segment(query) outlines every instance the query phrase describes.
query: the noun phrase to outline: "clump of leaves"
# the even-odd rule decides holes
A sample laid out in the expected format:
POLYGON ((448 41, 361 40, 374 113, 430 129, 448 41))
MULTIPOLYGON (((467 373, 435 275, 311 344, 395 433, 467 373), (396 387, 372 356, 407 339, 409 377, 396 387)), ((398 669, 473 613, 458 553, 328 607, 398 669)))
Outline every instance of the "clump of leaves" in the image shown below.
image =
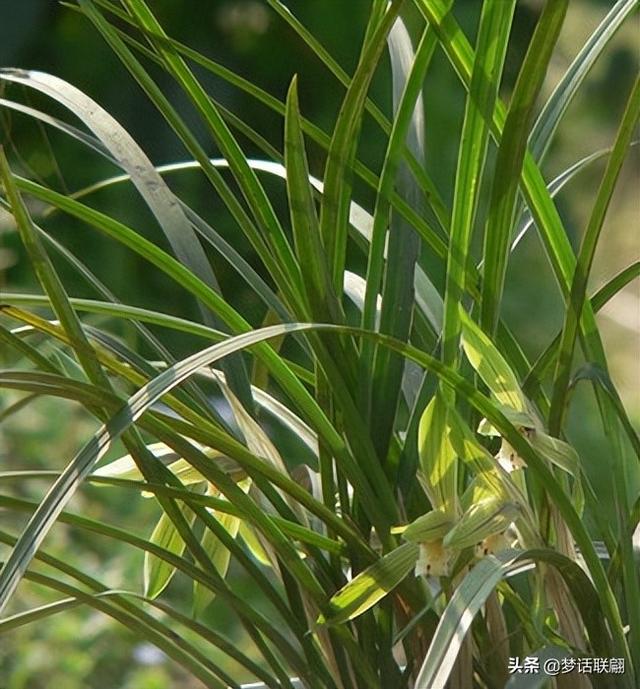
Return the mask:
POLYGON ((1 153, 2 207, 12 214, 41 294, 3 293, 2 342, 17 355, 16 366, 0 372, 1 387, 26 393, 3 417, 18 413, 41 394, 74 400, 96 418, 101 427, 58 476, 38 505, 4 490, 12 482, 45 477, 33 471, 2 474, 1 507, 31 515, 20 536, 0 530, 8 554, 0 574, 0 609, 5 608, 23 577, 64 595, 60 600, 0 620, 0 632, 85 604, 111 616, 160 649, 209 687, 237 687, 245 678, 291 689, 296 681, 309 689, 484 687, 504 686, 508 655, 590 655, 625 659, 624 676, 561 676, 572 686, 635 687, 640 669, 640 586, 630 538, 638 520, 638 438, 610 378, 594 313, 639 273, 635 262, 591 297, 587 282, 606 212, 639 115, 640 88, 635 82, 610 151, 580 160, 547 187, 540 169, 572 97, 637 3, 618 0, 591 36, 538 113, 539 94, 567 11, 568 0, 549 0, 542 9, 507 106, 498 96, 516 0, 484 0, 473 48, 444 0, 373 1, 356 71, 349 76, 280 0, 267 3, 313 50, 346 89, 335 124, 328 134, 303 117, 295 77, 283 102, 168 35, 143 0, 79 0, 74 4, 116 54, 188 152, 191 159, 156 168, 124 128, 91 98, 55 75, 12 69, 0 70, 2 83, 42 93, 80 118, 83 128, 7 97, 0 104, 63 132, 113 164, 122 173, 68 194, 22 176, 1 153), (46 227, 51 214, 63 214, 133 251, 199 303, 199 322, 123 301, 46 227), (565 302, 563 327, 538 360, 531 363, 500 313, 514 237, 537 231, 565 302), (450 61, 467 96, 450 208, 424 167, 422 86, 436 48, 450 61), (598 495, 565 431, 571 391, 581 377, 591 379, 611 452, 611 472, 619 501, 615 525, 602 518, 598 495), (145 553, 141 588, 126 581, 115 590, 41 548, 57 520, 145 553), (142 534, 69 511, 69 501, 88 481, 157 501, 161 512, 156 526, 142 534), (552 198, 565 183, 602 156, 608 159, 577 257, 552 198), (216 74, 283 116, 284 149, 278 150, 206 90, 194 66, 216 74), (236 225, 238 241, 227 239, 172 191, 164 176, 185 169, 199 170, 236 225), (91 193, 124 184, 133 185, 166 237, 170 251, 150 241, 136 228, 91 206, 91 193), (213 250, 263 305, 264 321, 255 323, 225 297, 234 287, 220 282, 205 248, 213 250), (221 157, 213 159, 155 79, 159 66, 192 106, 221 157), (365 116, 378 124, 387 144, 382 168, 375 172, 358 158, 358 138, 365 116), (368 96, 386 48, 390 53, 394 112, 389 119, 368 96), (89 300, 71 296, 50 255, 65 261, 95 293, 89 300), (282 178, 289 216, 281 219, 258 173, 282 178), (175 360, 162 334, 173 330, 191 335, 194 354, 175 360), (415 5, 422 33, 415 49, 403 21, 404 6, 415 5), (193 601, 173 600, 166 589, 176 575, 192 584, 193 601), (260 605, 246 601, 232 576, 235 567, 250 581, 260 605), (308 147, 325 152, 322 179, 309 175, 308 147), (229 619, 243 628, 254 650, 248 654, 232 642, 229 619), (123 321, 133 324, 141 350, 113 333, 123 321), (356 203, 360 183, 375 192, 372 209, 356 203), (96 468, 118 438, 127 454, 96 468), (260 160, 245 156, 239 134, 266 153, 260 160), (226 627, 206 615, 213 600, 224 606, 226 627), (573 372, 577 343, 590 366, 573 372), (440 287, 427 266, 436 264, 446 277, 440 287), (98 328, 84 314, 104 315, 98 328), (279 435, 270 435, 268 421, 277 421, 279 435))

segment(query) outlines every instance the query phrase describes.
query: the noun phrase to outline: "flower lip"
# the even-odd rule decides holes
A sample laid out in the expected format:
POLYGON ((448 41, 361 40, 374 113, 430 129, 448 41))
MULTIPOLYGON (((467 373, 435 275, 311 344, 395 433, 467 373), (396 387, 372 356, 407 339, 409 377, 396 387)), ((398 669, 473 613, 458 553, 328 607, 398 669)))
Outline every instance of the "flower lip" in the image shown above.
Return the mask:
POLYGON ((484 557, 495 554, 512 547, 515 540, 515 536, 511 528, 489 536, 476 544, 475 549, 476 557, 484 557))
MULTIPOLYGON (((509 473, 527 467, 526 463, 509 442, 504 438, 502 438, 501 446, 499 451, 495 457, 502 468, 509 473)), ((527 438, 530 439, 535 431, 532 429, 524 427, 518 430, 527 438)))
POLYGON ((415 566, 414 572, 416 576, 438 577, 450 575, 450 567, 453 551, 449 548, 444 547, 441 539, 419 544, 419 556, 415 566))

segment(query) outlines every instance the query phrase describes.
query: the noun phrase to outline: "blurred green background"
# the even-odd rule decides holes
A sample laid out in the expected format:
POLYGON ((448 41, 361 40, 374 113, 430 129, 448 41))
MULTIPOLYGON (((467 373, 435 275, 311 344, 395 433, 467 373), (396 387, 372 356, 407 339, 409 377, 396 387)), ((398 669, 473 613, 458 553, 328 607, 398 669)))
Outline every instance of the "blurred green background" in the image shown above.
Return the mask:
MULTIPOLYGON (((0 65, 48 71, 79 87, 117 117, 157 165, 185 159, 185 151, 90 24, 75 12, 49 0, 4 1, 0 31, 0 65)), ((330 132, 344 91, 305 44, 261 0, 155 0, 152 6, 170 34, 283 99, 294 72, 298 74, 302 114, 330 132)), ((5 689, 85 688, 106 689, 154 689, 196 686, 151 648, 136 641, 126 630, 96 613, 77 609, 22 629, 0 639, 0 688, 5 689)), ((638 67, 638 20, 635 16, 616 36, 566 115, 544 167, 547 181, 582 157, 611 144, 627 93, 638 67)), ((161 274, 133 255, 68 218, 52 217, 46 225, 126 302, 198 320, 198 310, 190 298, 168 287, 161 274)), ((9 469, 61 469, 96 428, 97 423, 72 405, 40 399, 0 426, 0 466, 9 469)), ((110 165, 58 132, 42 128, 26 117, 0 108, 4 142, 16 169, 61 191, 72 191, 115 173, 110 165)), ((503 312, 530 357, 539 354, 561 325, 562 309, 554 279, 534 231, 529 233, 511 258, 503 312)), ((436 53, 425 86, 427 167, 449 203, 465 96, 443 55, 436 53)), ((598 315, 616 384, 636 425, 640 425, 640 366, 639 359, 640 293, 637 280, 619 295, 598 315)), ((606 222, 590 288, 594 291, 638 256, 640 204, 638 146, 630 154, 606 222)), ((354 69, 369 7, 369 0, 287 0, 291 11, 314 33, 349 73, 354 69)), ((46 548, 115 587, 142 588, 141 557, 60 527, 47 539, 46 548)), ((159 511, 151 500, 137 499, 115 490, 88 488, 75 498, 71 509, 92 517, 139 525, 140 533, 149 534, 159 511)), ((546 97, 611 4, 607 0, 573 0, 542 97, 546 97)), ((214 97, 245 120, 277 148, 282 149, 282 123, 278 116, 217 78, 198 72, 214 97)), ((249 248, 236 243, 236 231, 221 203, 196 173, 185 172, 171 176, 171 187, 253 262, 249 248)), ((593 397, 584 383, 572 399, 571 437, 597 481, 603 430, 590 422, 593 397)), ((584 173, 561 193, 557 204, 577 247, 603 168, 601 162, 584 173)), ((164 240, 141 201, 124 185, 92 196, 89 203, 119 218, 165 247, 164 240)), ((0 225, 0 287, 16 291, 39 291, 11 226, 0 225)), ((507 99, 541 5, 536 0, 518 2, 502 93, 507 99)), ((211 255, 226 297, 257 326, 263 315, 262 306, 238 284, 224 262, 211 255)), ((359 156, 374 169, 381 167, 385 138, 370 120, 363 127, 359 156)), ((158 72, 158 79, 213 157, 217 155, 204 130, 167 78, 158 72)), ((478 0, 456 0, 454 13, 472 41, 481 4, 478 0)), ((388 62, 385 57, 373 84, 372 97, 388 115, 391 107, 388 62)), ((23 583, 14 611, 51 600, 45 590, 23 583)), ((7 96, 70 119, 51 102, 13 86, 7 96)), ((225 609, 214 603, 207 620, 246 645, 225 609)), ((61 263, 56 263, 72 296, 95 296, 61 263)), ((176 334, 167 341, 175 356, 186 355, 203 344, 176 334)), ((279 213, 286 213, 282 183, 264 180, 279 213)), ((188 599, 186 584, 177 577, 168 591, 173 600, 188 599)), ((320 151, 310 145, 311 173, 322 176, 323 157, 320 151)), ((36 483, 18 487, 21 496, 40 497, 46 486, 36 483)), ((1 522, 16 533, 21 525, 0 509, 1 522)), ((0 390, 1 409, 11 405, 19 396, 0 390)), ((0 352, 2 367, 17 365, 11 352, 0 352)), ((405 17, 415 37, 420 26, 411 10, 405 17)), ((373 196, 356 186, 357 199, 367 206, 373 196)), ((253 145, 240 137, 248 156, 262 157, 253 145)), ((114 332, 129 339, 136 335, 119 325, 114 332)), ((421 260, 439 283, 428 255, 421 260)), ((362 269, 362 260, 355 256, 352 267, 362 269)), ((87 322, 104 323, 98 317, 87 317, 87 322)))

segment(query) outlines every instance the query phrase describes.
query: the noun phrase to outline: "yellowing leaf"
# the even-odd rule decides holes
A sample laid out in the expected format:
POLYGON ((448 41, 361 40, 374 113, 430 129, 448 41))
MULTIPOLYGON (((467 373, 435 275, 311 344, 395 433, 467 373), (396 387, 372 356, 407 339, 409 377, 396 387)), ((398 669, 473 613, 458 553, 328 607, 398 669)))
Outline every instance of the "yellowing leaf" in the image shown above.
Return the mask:
POLYGON ((497 496, 488 483, 484 480, 484 476, 482 474, 475 476, 465 491, 461 499, 461 504, 463 511, 467 511, 471 506, 484 500, 493 498, 497 496))
MULTIPOLYGON (((147 449, 158 459, 167 464, 167 468, 186 485, 189 485, 207 480, 185 460, 181 458, 169 447, 165 443, 159 442, 147 445, 147 449)), ((145 480, 130 454, 121 457, 99 468, 93 473, 96 476, 141 481, 145 480)), ((209 457, 216 460, 219 466, 236 480, 246 476, 236 462, 216 451, 194 442, 189 441, 209 457)), ((143 497, 152 497, 152 493, 142 491, 143 497)))
MULTIPOLYGON (((221 373, 215 370, 214 374, 222 391, 234 414, 237 423, 244 436, 247 448, 254 454, 270 463, 282 473, 289 476, 289 472, 277 449, 267 434, 255 420, 249 414, 230 389, 221 373)), ((279 489, 276 489, 296 514, 303 525, 308 525, 307 513, 301 508, 298 502, 279 489)))
POLYGON ((244 522, 240 522, 239 534, 247 547, 255 559, 263 566, 271 566, 271 561, 269 557, 261 543, 259 538, 255 531, 244 522))
POLYGON ((456 453, 471 469, 483 486, 483 490, 488 491, 491 496, 501 497, 505 500, 512 499, 514 494, 517 490, 511 482, 494 457, 479 442, 465 422, 453 410, 450 414, 450 423, 457 431, 450 436, 456 453))
MULTIPOLYGON (((95 470, 93 475, 107 477, 142 481, 143 477, 131 455, 127 454, 95 470)), ((177 458, 176 453, 164 443, 160 442, 147 445, 147 448, 156 458, 160 459, 177 458)))

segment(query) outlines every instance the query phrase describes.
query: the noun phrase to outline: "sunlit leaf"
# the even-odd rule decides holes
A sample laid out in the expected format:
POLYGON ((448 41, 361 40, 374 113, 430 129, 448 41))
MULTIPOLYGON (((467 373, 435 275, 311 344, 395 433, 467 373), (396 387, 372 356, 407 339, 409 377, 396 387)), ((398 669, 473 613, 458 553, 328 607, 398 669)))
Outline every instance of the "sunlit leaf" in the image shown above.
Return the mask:
POLYGON ((466 548, 480 543, 489 537, 505 531, 510 524, 519 516, 519 506, 513 503, 506 503, 499 497, 486 499, 474 504, 464 513, 460 519, 444 538, 444 544, 449 547, 456 548, 466 548))
MULTIPOLYGON (((226 577, 230 561, 231 554, 224 545, 208 528, 203 535, 202 544, 218 573, 222 578, 226 577)), ((198 582, 194 582, 194 598, 193 607, 195 616, 199 618, 203 611, 211 602, 214 598, 213 592, 208 588, 203 586, 198 582)), ((236 538, 241 521, 235 516, 214 511, 213 515, 221 526, 228 532, 231 538, 236 538)))
POLYGON ((462 314, 462 345, 468 360, 499 402, 522 415, 522 419, 531 424, 528 414, 529 407, 526 399, 521 391, 519 383, 507 362, 490 339, 467 315, 462 314))
MULTIPOLYGON (((144 594, 151 598, 157 597, 167 586, 175 573, 175 567, 149 553, 145 553, 144 566, 144 594)), ((179 556, 184 552, 185 544, 169 516, 163 512, 150 537, 150 542, 179 556)), ((186 506, 181 508, 182 512, 189 524, 193 524, 196 515, 186 506)))
POLYGON ((418 556, 418 547, 412 543, 406 543, 391 551, 372 565, 359 574, 336 594, 330 599, 329 606, 331 611, 328 615, 324 614, 318 618, 318 624, 338 624, 354 618, 369 609, 396 587, 413 568, 418 556))
POLYGON ((450 428, 447 423, 447 408, 442 398, 437 394, 428 404, 422 415, 419 428, 419 455, 424 487, 433 507, 452 513, 455 509, 455 500, 457 492, 457 460, 449 438, 450 428))

